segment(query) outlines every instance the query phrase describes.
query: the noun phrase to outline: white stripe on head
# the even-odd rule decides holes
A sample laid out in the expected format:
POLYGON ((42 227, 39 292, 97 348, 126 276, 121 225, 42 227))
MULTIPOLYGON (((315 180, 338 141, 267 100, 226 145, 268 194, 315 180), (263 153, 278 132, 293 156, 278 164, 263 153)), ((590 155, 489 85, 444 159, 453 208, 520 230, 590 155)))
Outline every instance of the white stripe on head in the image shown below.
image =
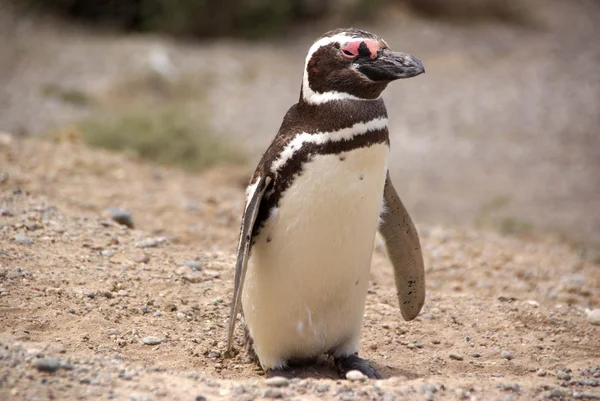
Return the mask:
POLYGON ((365 100, 345 92, 331 91, 321 93, 313 91, 310 87, 307 68, 310 60, 314 53, 320 48, 329 44, 339 42, 342 48, 346 43, 363 39, 373 39, 348 36, 349 35, 342 33, 328 37, 324 37, 316 41, 310 48, 305 60, 305 66, 303 76, 303 82, 302 91, 304 101, 310 104, 316 105, 335 100, 343 100, 347 99, 352 100, 365 100))
POLYGON ((288 143, 275 161, 271 165, 271 171, 274 173, 287 163, 291 159, 295 153, 301 149, 303 145, 308 143, 323 144, 328 142, 345 141, 349 140, 356 136, 364 134, 368 132, 383 129, 387 127, 388 118, 383 117, 379 117, 366 122, 357 123, 349 127, 334 131, 328 132, 319 132, 311 133, 303 132, 297 135, 288 143))
POLYGON ((256 178, 255 182, 249 185, 246 189, 246 201, 245 208, 246 210, 256 190, 261 177, 260 176, 256 178))

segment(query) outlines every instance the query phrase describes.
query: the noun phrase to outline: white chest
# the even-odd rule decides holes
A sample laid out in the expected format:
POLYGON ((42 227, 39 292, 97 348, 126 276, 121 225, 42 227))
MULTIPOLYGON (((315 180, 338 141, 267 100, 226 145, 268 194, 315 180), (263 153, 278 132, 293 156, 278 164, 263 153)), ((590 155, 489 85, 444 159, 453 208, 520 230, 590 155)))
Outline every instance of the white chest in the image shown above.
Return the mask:
POLYGON ((245 320, 255 344, 255 350, 264 368, 279 366, 291 358, 303 358, 317 356, 324 352, 351 353, 357 351, 361 323, 369 277, 370 261, 381 208, 389 148, 384 143, 333 155, 318 155, 305 165, 302 174, 294 180, 261 230, 252 249, 242 299, 245 320))

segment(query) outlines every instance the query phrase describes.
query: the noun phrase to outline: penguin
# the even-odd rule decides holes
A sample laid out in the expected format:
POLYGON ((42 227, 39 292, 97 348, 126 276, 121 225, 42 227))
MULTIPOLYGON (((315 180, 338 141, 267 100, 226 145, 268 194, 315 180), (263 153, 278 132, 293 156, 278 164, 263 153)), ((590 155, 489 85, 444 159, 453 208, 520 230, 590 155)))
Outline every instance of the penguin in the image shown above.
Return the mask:
POLYGON ((246 201, 242 218, 227 339, 227 352, 231 351, 236 318, 241 304, 247 351, 270 376, 291 376, 290 364, 314 360, 322 354, 331 355, 341 379, 351 370, 357 370, 370 378, 381 378, 379 372, 357 354, 370 274, 370 268, 376 233, 381 233, 393 269, 401 315, 406 320, 412 320, 419 314, 425 299, 424 265, 418 232, 392 184, 388 170, 389 152, 388 116, 381 93, 391 81, 424 73, 423 63, 415 55, 393 52, 385 41, 372 33, 353 28, 328 31, 311 46, 306 57, 299 101, 288 110, 277 134, 259 162, 246 191, 246 201))

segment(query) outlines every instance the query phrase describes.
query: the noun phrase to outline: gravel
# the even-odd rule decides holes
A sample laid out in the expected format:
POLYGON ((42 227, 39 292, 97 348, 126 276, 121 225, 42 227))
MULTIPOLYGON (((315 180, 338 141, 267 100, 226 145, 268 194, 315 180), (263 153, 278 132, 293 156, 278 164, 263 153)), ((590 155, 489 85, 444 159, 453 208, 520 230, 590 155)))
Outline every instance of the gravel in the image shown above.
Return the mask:
POLYGON ((273 377, 265 380, 265 384, 268 386, 273 387, 285 387, 289 386, 290 382, 287 378, 281 377, 273 377))
POLYGON ((142 343, 146 345, 157 345, 162 343, 163 341, 161 338, 153 336, 147 336, 142 339, 142 343))
POLYGON ((502 350, 501 353, 501 357, 505 359, 510 360, 514 359, 514 355, 507 350, 502 350))
POLYGON ((461 361, 464 359, 463 355, 456 353, 451 353, 447 356, 449 356, 449 358, 454 360, 461 361))
POLYGON ((16 234, 14 237, 15 242, 16 242, 22 245, 30 245, 34 244, 34 240, 24 235, 20 234, 16 234))
POLYGON ((121 208, 112 207, 108 209, 109 216, 116 222, 129 228, 133 229, 134 225, 133 218, 130 212, 126 210, 121 208))
POLYGON ((35 361, 35 366, 39 371, 48 372, 53 372, 57 371, 60 367, 60 361, 58 358, 52 357, 44 357, 46 358, 42 358, 35 361))
POLYGON ((346 379, 347 379, 352 382, 359 381, 363 381, 367 380, 367 376, 364 375, 364 374, 357 370, 350 370, 350 371, 346 373, 346 379))
POLYGON ((594 309, 590 311, 588 311, 587 316, 589 323, 591 323, 593 325, 600 325, 600 309, 594 309))

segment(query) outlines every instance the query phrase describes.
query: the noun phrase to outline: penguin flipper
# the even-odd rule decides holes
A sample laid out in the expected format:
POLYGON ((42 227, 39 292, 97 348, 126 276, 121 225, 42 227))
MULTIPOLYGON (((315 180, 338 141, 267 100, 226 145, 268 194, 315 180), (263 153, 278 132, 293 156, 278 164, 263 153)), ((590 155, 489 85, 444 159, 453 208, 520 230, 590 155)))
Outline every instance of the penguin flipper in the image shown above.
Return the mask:
POLYGON ((242 223, 238 247, 238 252, 236 264, 234 289, 233 298, 231 303, 230 316, 227 340, 227 351, 229 352, 231 348, 236 321, 239 308, 242 290, 246 273, 253 230, 260 204, 265 192, 271 181, 271 177, 266 176, 258 178, 254 192, 247 201, 242 219, 242 223))
POLYGON ((379 231, 384 240, 388 257, 393 265, 395 281, 401 314, 405 320, 412 320, 418 315, 424 303, 425 297, 425 278, 423 257, 418 233, 407 211, 394 188, 388 171, 384 189, 384 204, 379 231))

